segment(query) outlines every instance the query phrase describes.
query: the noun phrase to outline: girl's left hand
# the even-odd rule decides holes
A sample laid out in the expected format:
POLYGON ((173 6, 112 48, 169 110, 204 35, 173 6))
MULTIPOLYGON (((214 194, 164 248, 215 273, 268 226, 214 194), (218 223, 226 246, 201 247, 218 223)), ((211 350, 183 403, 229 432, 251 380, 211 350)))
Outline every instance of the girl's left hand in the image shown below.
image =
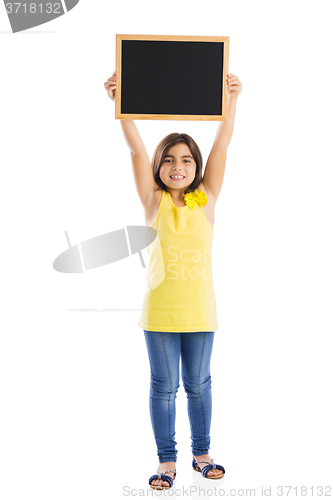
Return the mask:
POLYGON ((232 74, 228 74, 227 76, 228 90, 228 97, 233 98, 237 98, 242 90, 242 85, 238 77, 232 74))

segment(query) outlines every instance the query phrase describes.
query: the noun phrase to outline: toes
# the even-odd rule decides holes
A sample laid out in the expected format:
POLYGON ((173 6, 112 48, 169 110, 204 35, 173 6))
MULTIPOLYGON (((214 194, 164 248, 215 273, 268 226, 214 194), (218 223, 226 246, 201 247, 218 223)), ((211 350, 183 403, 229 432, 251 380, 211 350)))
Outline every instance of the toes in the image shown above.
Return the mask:
POLYGON ((219 469, 214 469, 214 474, 215 476, 219 476, 222 475, 223 471, 219 469))
POLYGON ((165 487, 169 486, 169 483, 166 481, 160 479, 156 479, 151 482, 152 487, 153 486, 161 486, 165 487))

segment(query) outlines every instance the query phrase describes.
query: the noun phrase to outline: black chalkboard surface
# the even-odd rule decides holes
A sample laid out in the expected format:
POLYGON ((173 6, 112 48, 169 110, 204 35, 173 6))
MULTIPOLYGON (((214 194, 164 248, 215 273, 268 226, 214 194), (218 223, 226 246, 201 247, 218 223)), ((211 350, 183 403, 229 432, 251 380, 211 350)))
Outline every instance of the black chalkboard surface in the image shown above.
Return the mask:
POLYGON ((116 98, 115 117, 123 119, 160 119, 183 120, 227 120, 227 85, 226 81, 228 70, 228 37, 169 36, 159 35, 116 35, 116 71, 118 76, 116 98))

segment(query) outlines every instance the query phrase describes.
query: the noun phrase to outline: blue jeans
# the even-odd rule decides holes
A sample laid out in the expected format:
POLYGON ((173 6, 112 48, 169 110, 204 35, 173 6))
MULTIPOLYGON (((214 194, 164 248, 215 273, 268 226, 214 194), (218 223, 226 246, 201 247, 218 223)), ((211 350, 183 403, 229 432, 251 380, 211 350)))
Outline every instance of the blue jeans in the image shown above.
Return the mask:
POLYGON ((212 408, 212 401, 210 367, 210 362, 214 336, 214 332, 178 333, 165 332, 144 331, 151 371, 149 407, 152 426, 157 448, 159 462, 177 461, 177 454, 175 436, 175 400, 179 385, 179 361, 181 357, 181 372, 183 384, 187 395, 187 407, 191 430, 192 454, 196 456, 208 454, 210 443, 210 431, 212 408))

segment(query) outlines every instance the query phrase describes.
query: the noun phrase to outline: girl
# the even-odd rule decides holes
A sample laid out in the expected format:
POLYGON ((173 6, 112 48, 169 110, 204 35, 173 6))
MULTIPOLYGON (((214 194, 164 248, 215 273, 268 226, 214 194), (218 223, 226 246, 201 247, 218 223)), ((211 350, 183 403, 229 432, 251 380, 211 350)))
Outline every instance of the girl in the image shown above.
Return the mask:
MULTIPOLYGON (((211 256, 215 205, 221 189, 225 170, 227 149, 233 133, 237 99, 243 87, 237 76, 228 73, 228 120, 219 123, 215 139, 202 178, 202 158, 200 150, 194 140, 186 134, 173 133, 164 138, 155 149, 151 163, 135 124, 132 120, 120 119, 125 138, 130 150, 136 187, 143 206, 147 226, 156 228, 158 237, 152 242, 146 287, 139 326, 143 328, 151 370, 150 395, 150 416, 157 447, 159 466, 157 473, 149 478, 149 485, 155 489, 168 489, 173 486, 177 454, 175 436, 175 399, 179 384, 179 362, 180 358, 182 379, 187 396, 193 455, 192 468, 208 479, 218 479, 224 476, 225 470, 222 466, 215 464, 209 455, 211 414, 212 406, 210 363, 214 334, 218 327, 216 316, 216 303, 211 272, 212 263, 211 256)), ((104 85, 110 99, 115 100, 117 75, 115 71, 104 85)))

